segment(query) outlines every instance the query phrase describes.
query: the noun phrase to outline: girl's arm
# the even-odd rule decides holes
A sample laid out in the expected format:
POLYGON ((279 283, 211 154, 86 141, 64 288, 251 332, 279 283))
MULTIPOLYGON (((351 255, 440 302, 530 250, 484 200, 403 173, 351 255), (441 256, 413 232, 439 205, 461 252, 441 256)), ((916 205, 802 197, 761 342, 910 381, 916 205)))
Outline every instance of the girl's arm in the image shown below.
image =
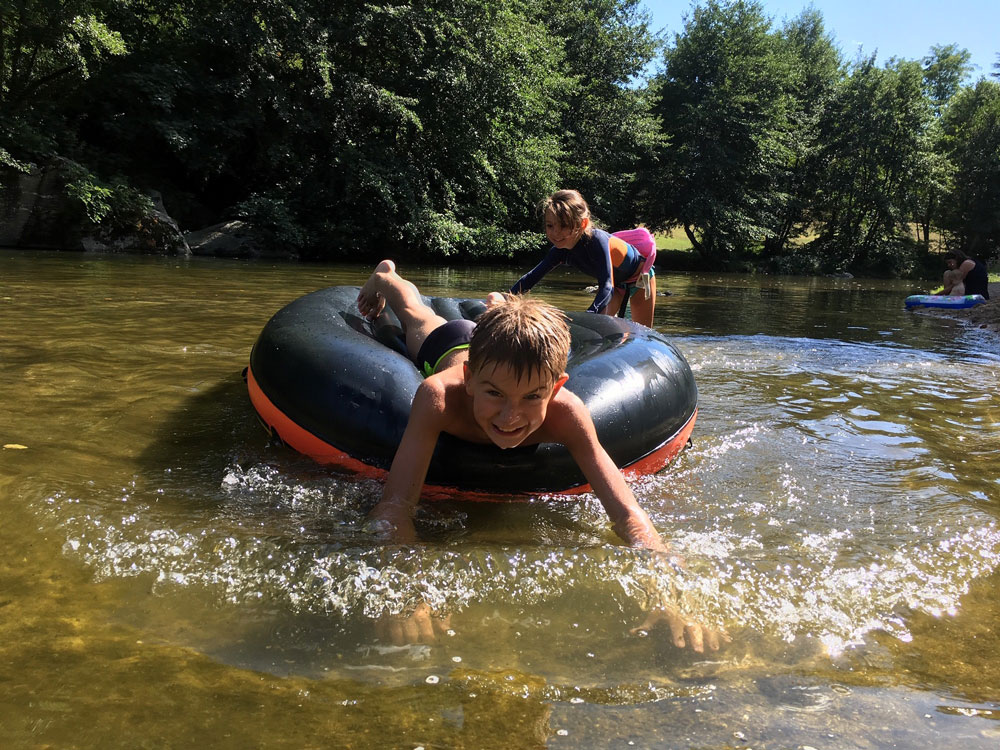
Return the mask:
POLYGON ((611 300, 614 292, 613 269, 609 245, 609 236, 605 233, 595 230, 594 235, 581 241, 571 252, 568 257, 571 263, 585 273, 594 277, 597 281, 598 289, 593 302, 587 311, 604 314, 611 300))
POLYGON ((534 268, 526 274, 521 277, 510 289, 510 293, 520 294, 528 291, 550 271, 562 262, 562 257, 563 251, 553 246, 544 259, 534 268))
POLYGON ((601 268, 597 276, 598 286, 598 290, 594 300, 587 311, 604 314, 612 298, 614 290, 613 274, 610 263, 610 257, 608 254, 607 258, 606 267, 601 268))
POLYGON ((974 270, 976 266, 975 260, 967 259, 960 264, 956 270, 956 275, 954 279, 955 283, 962 281, 966 278, 967 274, 974 270))

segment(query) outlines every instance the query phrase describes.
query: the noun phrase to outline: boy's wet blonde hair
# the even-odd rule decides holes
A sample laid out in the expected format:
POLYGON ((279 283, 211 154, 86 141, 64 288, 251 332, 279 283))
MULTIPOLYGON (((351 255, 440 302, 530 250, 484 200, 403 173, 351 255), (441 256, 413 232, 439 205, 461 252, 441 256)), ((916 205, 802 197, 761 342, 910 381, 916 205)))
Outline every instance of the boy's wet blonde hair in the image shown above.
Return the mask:
POLYGON ((519 380, 536 372, 550 377, 554 383, 565 372, 570 346, 570 333, 566 316, 551 304, 518 295, 506 295, 506 303, 489 308, 477 319, 470 343, 468 364, 471 372, 478 372, 490 364, 510 366, 519 380))
MULTIPOLYGON (((584 219, 590 217, 590 210, 586 201, 577 190, 560 190, 542 200, 539 205, 539 210, 544 221, 546 214, 551 211, 561 227, 575 229, 581 225, 584 219)), ((584 230, 588 235, 592 230, 591 224, 584 230)))

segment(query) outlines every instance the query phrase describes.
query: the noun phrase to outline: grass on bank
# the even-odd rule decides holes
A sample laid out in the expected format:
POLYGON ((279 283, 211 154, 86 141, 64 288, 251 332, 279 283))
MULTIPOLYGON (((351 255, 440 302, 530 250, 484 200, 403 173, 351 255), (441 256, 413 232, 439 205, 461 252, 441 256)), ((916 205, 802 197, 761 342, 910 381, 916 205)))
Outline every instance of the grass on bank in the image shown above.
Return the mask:
POLYGON ((675 228, 667 232, 662 232, 654 234, 657 252, 664 251, 692 251, 693 247, 689 239, 681 228, 675 228))
MULTIPOLYGON (((663 250, 670 251, 689 251, 693 249, 690 241, 682 228, 676 227, 666 232, 662 232, 654 234, 657 251, 663 250)), ((933 231, 930 236, 931 253, 944 253, 946 249, 942 235, 933 231)), ((805 245, 817 238, 817 233, 807 233, 795 238, 792 242, 792 246, 805 245)), ((916 225, 910 225, 911 229, 916 233, 916 225)))
MULTIPOLYGON (((696 260, 691 243, 682 228, 676 227, 667 232, 659 232, 654 234, 658 254, 663 254, 664 265, 677 270, 693 270, 696 260)), ((942 254, 946 251, 943 239, 939 233, 931 233, 931 253, 942 254)), ((1000 271, 990 271, 988 279, 990 283, 1000 283, 1000 271)), ((815 238, 814 234, 800 239, 800 245, 815 238)))

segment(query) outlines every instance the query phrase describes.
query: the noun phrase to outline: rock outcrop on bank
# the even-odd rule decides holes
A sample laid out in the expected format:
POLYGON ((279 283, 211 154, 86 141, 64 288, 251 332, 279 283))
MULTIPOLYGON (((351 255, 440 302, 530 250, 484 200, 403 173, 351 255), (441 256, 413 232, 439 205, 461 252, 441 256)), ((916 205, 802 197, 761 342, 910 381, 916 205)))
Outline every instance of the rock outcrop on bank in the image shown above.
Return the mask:
POLYGON ((30 249, 47 249, 188 255, 190 250, 178 225, 168 214, 159 195, 153 192, 137 205, 134 216, 125 224, 112 222, 97 224, 89 220, 86 208, 81 199, 72 194, 71 186, 81 168, 68 160, 56 157, 43 165, 34 167, 27 173, 10 168, 0 169, 0 246, 30 249))
POLYGON ((262 242, 257 232, 244 221, 235 220, 217 224, 197 231, 186 233, 184 237, 193 255, 243 259, 271 258, 288 259, 297 259, 297 253, 275 251, 269 248, 266 243, 262 242))
POLYGON ((74 195, 74 183, 85 170, 70 160, 55 158, 26 172, 0 166, 0 247, 173 255, 200 255, 230 258, 298 258, 293 251, 275 251, 244 221, 228 221, 195 231, 184 232, 168 213, 159 194, 152 191, 145 195, 132 191, 138 198, 126 219, 96 223, 89 218, 86 205, 79 195, 74 195))

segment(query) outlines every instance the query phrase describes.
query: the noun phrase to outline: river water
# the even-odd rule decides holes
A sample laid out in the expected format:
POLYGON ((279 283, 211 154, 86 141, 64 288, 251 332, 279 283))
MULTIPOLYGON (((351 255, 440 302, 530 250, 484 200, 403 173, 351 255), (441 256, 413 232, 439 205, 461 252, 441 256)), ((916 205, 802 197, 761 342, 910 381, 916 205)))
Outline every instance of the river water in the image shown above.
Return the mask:
MULTIPOLYGON (((359 266, 276 265, 216 260, 0 252, 0 654, 0 746, 15 748, 255 747, 432 748, 995 748, 1000 742, 1000 572, 1000 341, 945 317, 903 310, 906 282, 660 274, 655 326, 673 339, 695 370, 701 405, 692 445, 666 473, 635 483, 634 490, 660 531, 687 559, 687 571, 672 581, 683 605, 726 627, 733 643, 707 657, 676 651, 662 630, 632 633, 643 618, 642 579, 658 573, 656 559, 618 545, 596 500, 432 505, 418 517, 424 544, 399 550, 374 544, 363 522, 380 486, 333 475, 269 441, 256 422, 240 375, 260 327, 286 302, 322 286, 361 283, 367 272, 359 266), (395 648, 377 639, 374 621, 421 598, 451 613, 451 629, 436 645, 395 648)), ((513 281, 510 269, 403 269, 429 295, 475 297, 513 281)), ((536 293, 569 310, 590 304, 582 277, 553 273, 536 293)))

